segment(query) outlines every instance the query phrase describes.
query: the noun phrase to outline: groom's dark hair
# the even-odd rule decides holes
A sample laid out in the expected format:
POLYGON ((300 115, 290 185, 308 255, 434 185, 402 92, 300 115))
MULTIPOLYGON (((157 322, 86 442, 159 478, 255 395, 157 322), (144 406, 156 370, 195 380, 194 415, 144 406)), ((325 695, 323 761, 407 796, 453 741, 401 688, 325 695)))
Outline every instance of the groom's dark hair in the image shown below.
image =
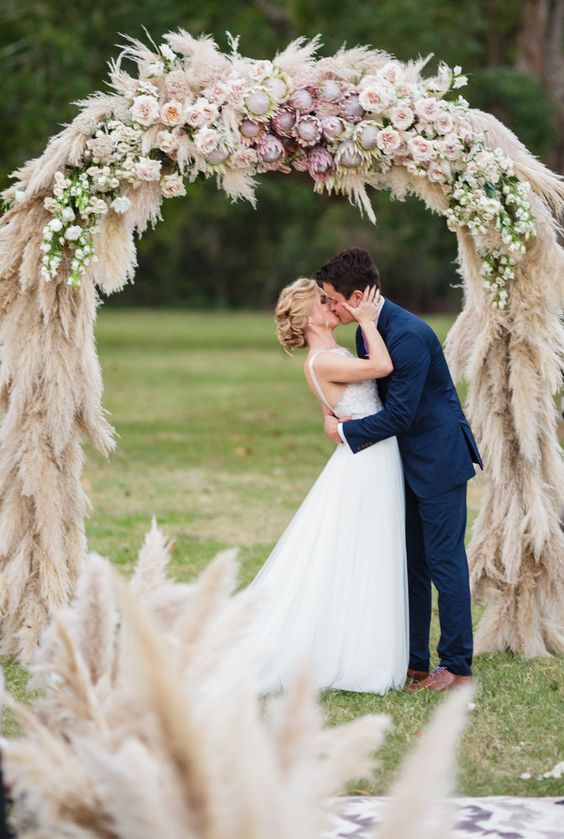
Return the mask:
POLYGON ((348 299, 355 290, 363 290, 367 285, 381 288, 379 271, 369 254, 365 250, 358 248, 352 248, 340 252, 325 265, 318 270, 315 276, 317 283, 321 286, 323 282, 331 283, 335 290, 348 299))

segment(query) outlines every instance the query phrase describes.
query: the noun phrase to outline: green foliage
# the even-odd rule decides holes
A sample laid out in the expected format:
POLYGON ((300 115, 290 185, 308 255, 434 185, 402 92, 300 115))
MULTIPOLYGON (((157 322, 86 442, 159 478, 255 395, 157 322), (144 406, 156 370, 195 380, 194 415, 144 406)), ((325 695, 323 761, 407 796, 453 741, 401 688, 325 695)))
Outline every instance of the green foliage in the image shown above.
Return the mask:
MULTIPOLYGON (((536 80, 513 70, 521 4, 506 0, 487 5, 477 0, 458 5, 447 0, 381 0, 377 3, 335 0, 230 0, 228 5, 215 0, 198 3, 193 0, 105 0, 79 5, 68 0, 4 0, 0 10, 0 55, 4 68, 0 112, 4 130, 0 134, 0 180, 5 186, 10 171, 42 151, 49 137, 77 112, 71 103, 105 87, 107 61, 117 54, 122 33, 144 39, 144 26, 158 43, 163 32, 183 26, 192 33, 211 32, 223 49, 227 47, 226 31, 241 35, 241 52, 257 58, 271 57, 294 37, 322 35, 321 54, 331 54, 342 45, 369 44, 405 60, 434 53, 429 69, 440 60, 461 65, 471 78, 467 94, 471 104, 492 111, 510 125, 534 153, 547 159, 557 142, 552 102, 536 80)), ((339 248, 359 245, 371 250, 383 274, 386 289, 401 303, 420 310, 455 309, 461 294, 450 287, 459 281, 454 264, 456 243, 441 219, 432 216, 419 202, 391 203, 386 193, 373 195, 378 221, 375 228, 342 199, 315 196, 308 178, 264 175, 258 190, 258 212, 241 203, 232 206, 212 181, 192 185, 186 199, 164 202, 165 222, 140 242, 140 267, 135 285, 111 300, 111 305, 184 305, 194 307, 269 307, 281 286, 300 274, 310 274, 339 248)))

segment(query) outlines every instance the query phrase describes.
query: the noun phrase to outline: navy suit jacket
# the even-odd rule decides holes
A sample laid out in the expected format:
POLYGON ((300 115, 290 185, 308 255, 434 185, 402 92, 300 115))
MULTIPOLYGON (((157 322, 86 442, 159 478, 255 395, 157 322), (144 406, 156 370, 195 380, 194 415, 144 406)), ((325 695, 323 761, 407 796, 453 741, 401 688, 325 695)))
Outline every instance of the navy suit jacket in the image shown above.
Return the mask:
MULTIPOLYGON (((350 448, 355 453, 393 435, 397 438, 407 482, 417 497, 428 498, 440 494, 466 481, 475 474, 474 462, 484 467, 474 436, 464 414, 439 341, 432 329, 422 320, 386 298, 379 315, 378 328, 392 359, 394 370, 390 376, 376 380, 384 408, 376 414, 343 423, 343 431, 350 448)), ((366 351, 360 327, 356 335, 358 356, 366 357, 366 351)))

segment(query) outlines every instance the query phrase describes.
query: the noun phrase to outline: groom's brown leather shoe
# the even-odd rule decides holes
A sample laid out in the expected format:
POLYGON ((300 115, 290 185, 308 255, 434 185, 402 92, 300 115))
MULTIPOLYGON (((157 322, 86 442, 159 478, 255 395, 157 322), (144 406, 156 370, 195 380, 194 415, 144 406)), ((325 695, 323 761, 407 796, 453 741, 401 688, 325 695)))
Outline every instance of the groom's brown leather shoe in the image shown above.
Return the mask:
POLYGON ((408 690, 411 685, 417 684, 425 679, 429 676, 429 671, 424 671, 416 670, 408 668, 406 682, 402 690, 408 690))
POLYGON ((451 689, 459 685, 473 682, 473 677, 453 674, 449 670, 442 666, 438 666, 425 679, 415 682, 403 689, 415 693, 423 690, 427 690, 435 692, 451 689))

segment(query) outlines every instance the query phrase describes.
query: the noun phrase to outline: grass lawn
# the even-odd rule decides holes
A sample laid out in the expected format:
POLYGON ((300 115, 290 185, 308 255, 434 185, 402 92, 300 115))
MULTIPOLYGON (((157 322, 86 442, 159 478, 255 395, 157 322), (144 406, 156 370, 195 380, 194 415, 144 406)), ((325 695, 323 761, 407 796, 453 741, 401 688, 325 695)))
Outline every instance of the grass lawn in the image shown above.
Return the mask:
MULTIPOLYGON (((276 344, 272 315, 132 310, 107 310, 100 310, 97 334, 105 381, 105 405, 120 436, 118 448, 108 462, 88 447, 84 482, 94 506, 87 525, 90 548, 112 559, 128 574, 153 514, 175 544, 171 571, 178 579, 191 580, 219 549, 240 545, 242 586, 255 574, 333 449, 321 432, 321 411, 303 380, 301 353, 289 359, 276 344)), ((475 669, 480 689, 462 745, 458 791, 465 795, 558 795, 564 792, 562 780, 536 778, 564 758, 562 714, 564 683, 562 661, 550 659, 520 660, 504 653, 477 658, 475 669), (519 778, 528 771, 531 780, 519 778)), ((381 755, 381 765, 370 782, 353 789, 378 794, 385 792, 406 749, 413 743, 440 697, 390 693, 387 697, 330 691, 321 698, 330 724, 346 721, 367 712, 386 712, 395 722, 381 755)), ((25 696, 25 671, 6 661, 7 686, 19 696, 25 696)), ((482 488, 475 478, 469 489, 469 519, 475 517, 482 488)), ((451 321, 446 317, 429 318, 439 337, 444 338, 451 321)), ((352 347, 353 331, 351 326, 338 339, 352 347)), ((433 629, 436 644, 437 618, 435 613, 433 629)))

